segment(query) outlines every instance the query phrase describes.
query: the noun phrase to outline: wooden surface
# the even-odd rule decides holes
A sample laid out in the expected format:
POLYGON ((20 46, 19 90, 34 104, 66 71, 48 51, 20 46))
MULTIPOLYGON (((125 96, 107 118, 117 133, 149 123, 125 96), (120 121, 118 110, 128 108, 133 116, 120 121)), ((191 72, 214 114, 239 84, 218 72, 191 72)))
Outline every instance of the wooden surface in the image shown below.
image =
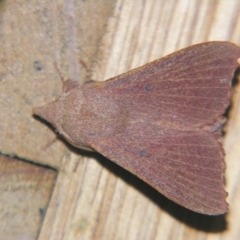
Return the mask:
POLYGON ((0 197, 0 210, 1 225, 0 230, 1 239, 102 239, 106 240, 119 239, 139 240, 144 239, 178 240, 193 239, 239 239, 240 197, 240 106, 239 85, 235 86, 231 107, 223 141, 226 154, 226 188, 228 192, 229 213, 224 216, 210 217, 191 212, 171 202, 142 181, 98 154, 91 154, 78 150, 61 140, 54 141, 56 135, 52 128, 32 116, 32 109, 52 101, 61 94, 61 81, 53 63, 58 66, 63 77, 83 82, 90 78, 96 80, 102 81, 161 57, 174 51, 193 44, 211 40, 227 40, 240 45, 240 0, 151 0, 145 1, 104 0, 96 1, 92 0, 80 1, 66 0, 46 1, 6 0, 0 2, 0 46, 1 52, 0 63, 0 153, 19 158, 13 159, 4 158, 0 163, 0 197), (16 186, 16 178, 19 173, 24 181, 16 186), (6 181, 6 168, 11 170, 11 177, 6 181), (20 210, 13 212, 13 206, 20 210), (58 174, 52 169, 45 166, 56 169, 58 174), (17 187, 20 192, 13 190, 17 187))

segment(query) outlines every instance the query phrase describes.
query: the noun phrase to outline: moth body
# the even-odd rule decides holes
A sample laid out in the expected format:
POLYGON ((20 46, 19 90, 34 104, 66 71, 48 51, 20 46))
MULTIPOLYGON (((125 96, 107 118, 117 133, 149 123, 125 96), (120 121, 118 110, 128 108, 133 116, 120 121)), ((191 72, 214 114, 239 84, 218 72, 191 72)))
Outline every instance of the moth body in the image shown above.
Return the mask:
POLYGON ((34 109, 34 113, 52 124, 62 136, 75 146, 86 150, 97 151, 137 176, 159 191, 168 198, 189 209, 203 214, 216 215, 227 212, 226 193, 223 187, 223 182, 222 178, 225 170, 224 158, 225 154, 221 145, 219 129, 225 121, 223 114, 227 106, 232 92, 231 86, 234 70, 239 66, 237 61, 240 57, 240 48, 232 43, 224 42, 209 42, 189 47, 101 83, 91 82, 80 85, 75 81, 66 81, 63 85, 63 93, 57 100, 43 107, 34 109))

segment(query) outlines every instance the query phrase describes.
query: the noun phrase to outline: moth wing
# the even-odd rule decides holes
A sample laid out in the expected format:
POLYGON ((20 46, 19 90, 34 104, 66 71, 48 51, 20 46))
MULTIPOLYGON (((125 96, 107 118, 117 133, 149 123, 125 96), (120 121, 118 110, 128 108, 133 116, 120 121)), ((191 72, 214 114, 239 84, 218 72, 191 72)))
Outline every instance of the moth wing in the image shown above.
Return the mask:
POLYGON ((189 47, 133 70, 102 83, 102 92, 109 96, 113 96, 114 100, 129 113, 129 118, 146 120, 150 119, 154 121, 159 120, 170 123, 174 126, 183 127, 199 127, 214 123, 219 116, 223 114, 226 108, 229 104, 229 98, 231 94, 231 82, 234 70, 238 67, 237 59, 240 58, 240 48, 232 43, 226 42, 209 42, 189 47))
POLYGON ((227 194, 223 187, 223 175, 225 168, 223 150, 215 135, 205 131, 184 131, 173 129, 162 129, 158 126, 151 125, 146 123, 133 123, 123 132, 104 138, 94 139, 90 144, 94 149, 143 180, 167 197, 180 205, 199 213, 214 215, 225 213, 227 210, 227 204, 225 200, 227 194))
POLYGON ((211 133, 223 124, 219 118, 224 112, 229 103, 229 99, 231 92, 231 82, 234 70, 238 67, 237 60, 240 56, 240 48, 229 42, 209 42, 192 46, 153 62, 104 82, 96 85, 95 89, 111 101, 117 104, 122 113, 119 118, 127 120, 121 130, 105 137, 100 137, 90 141, 90 146, 107 157, 136 175, 148 183, 170 199, 183 206, 197 212, 214 215, 227 212, 226 193, 223 188, 222 176, 225 170, 224 157, 224 152, 220 144, 217 140, 217 133, 211 133))

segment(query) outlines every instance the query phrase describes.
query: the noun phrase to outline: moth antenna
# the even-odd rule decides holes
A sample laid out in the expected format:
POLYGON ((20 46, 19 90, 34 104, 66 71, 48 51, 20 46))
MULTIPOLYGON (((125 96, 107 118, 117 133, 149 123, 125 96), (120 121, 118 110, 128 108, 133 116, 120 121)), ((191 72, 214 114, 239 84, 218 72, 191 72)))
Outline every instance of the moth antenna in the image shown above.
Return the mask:
POLYGON ((79 63, 85 68, 88 73, 89 71, 89 69, 85 62, 83 60, 79 60, 79 63))
POLYGON ((60 71, 60 70, 55 62, 54 61, 54 66, 63 84, 65 81, 60 71))
POLYGON ((82 60, 80 58, 79 63, 79 64, 83 66, 85 68, 86 72, 87 79, 90 79, 91 73, 90 75, 90 70, 86 63, 82 60))

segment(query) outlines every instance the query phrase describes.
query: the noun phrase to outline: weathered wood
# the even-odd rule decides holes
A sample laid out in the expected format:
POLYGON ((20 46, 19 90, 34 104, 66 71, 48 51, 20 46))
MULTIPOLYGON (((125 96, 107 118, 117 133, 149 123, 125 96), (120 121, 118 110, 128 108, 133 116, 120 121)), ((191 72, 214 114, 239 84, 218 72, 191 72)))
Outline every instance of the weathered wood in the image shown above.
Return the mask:
MULTIPOLYGON (((156 59, 174 51, 193 44, 211 40, 227 40, 240 45, 240 2, 236 0, 206 0, 202 1, 194 0, 113 1, 109 0, 91 1, 16 1, 10 0, 1 2, 0 21, 1 30, 0 41, 1 56, 0 71, 0 132, 0 152, 7 154, 13 154, 40 164, 45 164, 57 168, 59 173, 42 226, 38 226, 40 239, 162 239, 238 239, 240 210, 239 204, 240 190, 240 166, 239 162, 240 150, 240 137, 238 129, 240 121, 239 101, 239 86, 236 86, 228 124, 225 128, 226 133, 223 140, 226 153, 226 188, 229 193, 229 212, 226 216, 210 217, 194 213, 180 207, 167 199, 143 182, 98 154, 87 154, 68 147, 63 141, 51 142, 55 137, 54 132, 31 115, 32 108, 46 104, 61 94, 61 80, 53 64, 56 63, 65 79, 72 79, 84 82, 90 73, 92 79, 101 81, 117 75, 156 59)), ((4 237, 4 228, 0 234, 4 237)), ((48 201, 49 195, 43 200, 48 201)), ((10 220, 7 224, 12 227, 10 220)))

